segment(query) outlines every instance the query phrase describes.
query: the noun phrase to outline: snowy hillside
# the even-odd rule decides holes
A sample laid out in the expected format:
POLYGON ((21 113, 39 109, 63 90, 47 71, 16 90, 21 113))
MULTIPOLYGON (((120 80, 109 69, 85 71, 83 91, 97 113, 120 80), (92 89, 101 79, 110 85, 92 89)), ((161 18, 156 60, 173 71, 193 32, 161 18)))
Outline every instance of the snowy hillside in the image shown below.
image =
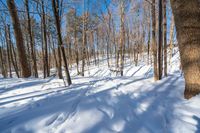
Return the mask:
POLYGON ((170 75, 159 82, 153 82, 152 75, 153 71, 152 67, 141 64, 136 67, 128 62, 125 64, 124 77, 116 76, 107 68, 106 60, 98 67, 91 66, 87 69, 85 77, 76 76, 76 70, 75 68, 71 70, 73 85, 69 87, 64 87, 63 80, 51 77, 47 79, 37 79, 33 78, 25 79, 19 79, 15 78, 11 79, 0 79, 0 133, 53 133, 200 133, 200 96, 197 96, 189 100, 184 100, 183 96, 184 86, 184 80, 179 70, 179 55, 178 52, 172 57, 172 64, 169 68, 170 75))

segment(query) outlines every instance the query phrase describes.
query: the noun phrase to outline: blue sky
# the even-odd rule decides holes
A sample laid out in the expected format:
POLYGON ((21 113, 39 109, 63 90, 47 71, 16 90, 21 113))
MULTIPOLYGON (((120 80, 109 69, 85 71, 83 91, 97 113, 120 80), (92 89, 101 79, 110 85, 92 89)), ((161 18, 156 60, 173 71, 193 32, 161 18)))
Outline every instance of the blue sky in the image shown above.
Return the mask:
MULTIPOLYGON (((85 2, 85 10, 87 10, 89 8, 89 12, 91 13, 95 13, 94 12, 100 15, 102 11, 103 12, 105 13, 107 12, 104 0, 89 0, 89 7, 88 6, 88 0, 73 0, 76 1, 74 4, 68 4, 69 0, 63 0, 64 4, 63 5, 64 13, 65 14, 67 13, 70 8, 76 8, 77 10, 78 15, 81 15, 83 12, 83 6, 85 2)), ((106 2, 111 10, 112 10, 113 16, 115 19, 115 23, 118 30, 120 25, 118 10, 117 4, 114 1, 114 4, 110 4, 111 0, 106 0, 106 2)), ((134 18, 142 16, 143 11, 142 10, 138 10, 138 12, 132 13, 129 12, 129 7, 130 9, 132 5, 128 5, 126 10, 127 12, 127 19, 131 20, 131 22, 134 18)), ((23 0, 15 0, 18 10, 25 10, 23 0)), ((169 38, 170 22, 171 17, 171 13, 172 12, 168 11, 167 24, 167 32, 168 30, 167 38, 169 38)), ((49 0, 45 0, 47 3, 45 7, 46 7, 47 12, 51 12, 52 13, 51 1, 49 0)), ((31 4, 32 3, 36 3, 32 1, 34 0, 30 0, 30 10, 32 12, 37 12, 35 4, 31 4)), ((0 8, 2 9, 6 9, 6 0, 0 0, 0 8)), ((66 29, 65 16, 66 15, 64 15, 62 20, 62 26, 63 31, 67 30, 66 29)), ((40 18, 38 14, 35 14, 31 13, 31 16, 35 18, 39 23, 40 19, 40 18)), ((10 23, 10 17, 6 15, 6 19, 7 23, 10 23)), ((143 0, 135 0, 136 3, 142 4, 143 0)), ((19 15, 21 15, 20 12, 19 15)), ((132 23, 133 25, 135 24, 133 23, 132 23)))

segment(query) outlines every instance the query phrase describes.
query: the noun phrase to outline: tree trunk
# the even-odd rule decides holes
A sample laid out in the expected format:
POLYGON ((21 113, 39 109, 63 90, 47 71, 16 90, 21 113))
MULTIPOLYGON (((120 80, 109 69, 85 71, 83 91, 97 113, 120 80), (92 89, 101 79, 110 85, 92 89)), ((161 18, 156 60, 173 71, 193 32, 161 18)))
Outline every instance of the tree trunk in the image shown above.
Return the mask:
POLYGON ((65 54, 65 50, 63 44, 61 32, 61 22, 60 18, 61 19, 59 15, 60 11, 59 13, 59 5, 58 1, 54 0, 52 0, 52 6, 54 14, 55 19, 55 23, 56 27, 58 40, 59 46, 61 49, 62 54, 64 63, 65 67, 64 65, 67 81, 69 86, 70 85, 72 84, 71 79, 68 68, 67 60, 65 54))
POLYGON ((154 79, 155 81, 158 80, 158 74, 157 59, 157 50, 156 37, 155 33, 156 27, 156 23, 155 8, 155 0, 152 0, 152 5, 151 9, 152 15, 152 49, 153 55, 154 69, 154 79))
MULTIPOLYGON (((18 68, 17 55, 15 51, 15 50, 13 45, 11 45, 11 53, 13 53, 13 60, 14 60, 16 67, 16 73, 18 77, 20 77, 20 73, 19 73, 19 67, 18 68)), ((11 38, 11 37, 10 37, 11 38)), ((11 39, 10 40, 11 40, 11 39)))
POLYGON ((164 52, 164 76, 167 76, 167 23, 166 8, 166 0, 163 0, 163 38, 164 52))
POLYGON ((83 16, 83 30, 82 35, 83 33, 82 38, 82 70, 81 75, 84 76, 84 69, 85 65, 86 51, 86 37, 85 28, 86 30, 85 25, 85 13, 83 16))
POLYGON ((74 31, 74 37, 75 41, 74 39, 75 52, 76 58, 75 56, 76 60, 75 58, 76 61, 77 69, 77 73, 79 76, 79 56, 78 51, 77 38, 77 31, 76 26, 75 24, 74 31))
MULTIPOLYGON (((107 37, 104 38, 106 39, 106 44, 107 44, 106 53, 107 54, 107 64, 108 64, 108 68, 110 67, 109 47, 110 47, 110 43, 109 43, 109 35, 107 37)), ((108 33, 109 34, 109 33, 108 33)))
POLYGON ((9 74, 10 78, 12 78, 12 74, 11 65, 10 50, 10 47, 8 39, 8 28, 9 27, 5 26, 5 36, 6 40, 7 52, 7 60, 8 64, 9 74))
POLYGON ((99 30, 97 28, 96 35, 96 40, 97 54, 97 61, 99 67, 99 52, 100 54, 99 46, 99 30), (99 51, 98 52, 98 50, 99 50, 99 51))
POLYGON ((31 49, 31 56, 33 64, 34 74, 35 77, 38 78, 38 73, 37 69, 36 56, 34 51, 35 47, 34 46, 32 32, 31 21, 29 11, 29 5, 28 0, 25 0, 26 12, 27 12, 28 24, 28 30, 30 43, 31 49))
POLYGON ((124 62, 124 53, 125 39, 125 28, 124 30, 125 17, 124 4, 125 4, 122 0, 120 7, 120 21, 121 19, 120 28, 121 28, 120 35, 120 72, 121 76, 123 76, 123 72, 124 62))
POLYGON ((10 58, 12 63, 15 70, 15 72, 18 78, 19 78, 18 67, 17 66, 17 62, 15 62, 13 55, 13 51, 12 53, 13 49, 12 51, 13 47, 11 40, 10 29, 10 25, 7 25, 8 29, 8 42, 9 46, 10 58))
POLYGON ((3 49, 4 48, 0 47, 0 58, 1 68, 1 72, 4 78, 7 78, 8 74, 7 76, 7 71, 3 57, 3 49))
MULTIPOLYGON (((56 56, 55 48, 53 38, 51 36, 51 40, 50 47, 52 51, 54 60, 55 61, 55 65, 57 69, 58 74, 59 74, 58 65, 57 59, 56 56)), ((49 37, 50 39, 50 36, 49 37)))
POLYGON ((44 59, 45 67, 46 75, 44 75, 44 79, 46 77, 48 77, 50 76, 50 72, 48 62, 48 53, 47 38, 46 24, 46 20, 44 8, 44 1, 42 0, 42 18, 43 30, 44 44, 45 44, 44 47, 44 59))
POLYGON ((177 34, 177 38, 179 46, 181 61, 182 68, 184 73, 185 83, 185 90, 184 95, 186 99, 188 99, 200 93, 200 10, 199 6, 200 2, 197 0, 171 0, 171 4, 175 22, 177 34))
POLYGON ((148 34, 148 39, 147 46, 148 44, 147 49, 147 57, 148 55, 147 60, 147 64, 149 65, 150 60, 149 62, 150 59, 150 35, 151 37, 150 28, 150 23, 149 21, 148 34))
POLYGON ((59 79, 62 79, 63 78, 62 69, 62 62, 61 49, 60 47, 57 48, 58 58, 58 73, 59 79))
POLYGON ((31 76, 31 71, 29 67, 28 66, 27 58, 25 49, 23 37, 20 25, 18 16, 16 8, 14 1, 15 0, 7 0, 7 3, 12 20, 14 29, 14 30, 16 41, 17 48, 19 56, 19 59, 22 70, 22 76, 26 78, 31 76))
POLYGON ((32 74, 31 61, 31 59, 30 61, 31 57, 31 53, 30 55, 31 51, 30 53, 29 39, 27 34, 25 30, 25 41, 27 53, 27 54, 28 67, 29 67, 31 71, 32 74))
POLYGON ((42 50, 42 55, 43 69, 43 78, 46 78, 46 70, 45 57, 44 46, 44 42, 43 29, 43 25, 42 16, 41 18, 41 24, 40 22, 41 28, 41 35, 42 33, 41 38, 41 42, 42 48, 41 46, 42 50))
POLYGON ((159 31, 158 35, 159 33, 158 37, 159 41, 158 39, 159 46, 158 44, 158 74, 159 76, 158 77, 160 81, 162 78, 162 74, 163 64, 162 66, 163 62, 162 64, 163 60, 162 54, 163 52, 162 53, 163 45, 163 33, 162 28, 163 30, 162 25, 163 16, 162 9, 163 11, 162 6, 162 0, 159 0, 159 31))

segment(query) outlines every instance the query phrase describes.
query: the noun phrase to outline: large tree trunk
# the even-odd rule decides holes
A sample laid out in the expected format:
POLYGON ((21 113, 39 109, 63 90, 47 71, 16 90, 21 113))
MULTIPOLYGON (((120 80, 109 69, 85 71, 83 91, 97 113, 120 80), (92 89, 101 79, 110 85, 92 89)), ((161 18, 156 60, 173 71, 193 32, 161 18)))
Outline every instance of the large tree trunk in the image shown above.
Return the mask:
POLYGON ((167 23, 166 8, 166 0, 163 0, 163 38, 164 52, 164 76, 167 76, 167 23))
POLYGON ((62 79, 63 78, 62 69, 62 62, 61 49, 60 47, 57 48, 58 58, 58 73, 59 79, 62 79))
POLYGON ((46 68, 45 59, 44 46, 44 42, 43 29, 43 25, 42 21, 43 23, 42 18, 41 16, 41 24, 40 22, 41 28, 41 35, 42 33, 41 37, 41 41, 42 55, 42 60, 43 64, 42 62, 43 66, 42 65, 43 69, 42 67, 43 70, 43 78, 46 78, 46 68))
POLYGON ((28 0, 25 0, 26 12, 27 12, 28 24, 28 30, 30 43, 31 49, 31 56, 33 64, 34 74, 35 77, 38 78, 38 73, 37 69, 36 56, 34 50, 35 49, 33 39, 32 32, 31 21, 29 11, 29 5, 28 0))
MULTIPOLYGON (((20 75, 19 71, 20 72, 18 65, 17 59, 17 55, 15 49, 13 45, 11 45, 11 53, 13 53, 13 61, 15 64, 16 69, 15 67, 16 71, 16 73, 19 79, 20 75)), ((11 38, 11 37, 10 36, 10 38, 11 38)), ((10 40, 11 42, 11 39, 10 40)))
POLYGON ((162 55, 163 51, 162 53, 163 49, 163 33, 162 28, 163 30, 162 25, 163 16, 162 9, 163 11, 162 6, 162 0, 159 0, 159 26, 158 41, 159 45, 158 46, 158 77, 160 81, 162 78, 163 63, 163 57, 162 55))
POLYGON ((0 45, 0 62, 1 68, 1 72, 4 78, 7 78, 8 74, 7 76, 7 71, 6 67, 5 63, 6 64, 4 60, 3 53, 3 49, 0 45))
POLYGON ((173 11, 175 23, 177 34, 177 38, 179 46, 181 61, 182 68, 184 73, 185 83, 185 90, 184 95, 186 99, 188 99, 200 93, 200 7, 200 2, 197 0, 171 0, 172 11, 173 11))
POLYGON ((45 67, 45 71, 44 69, 45 73, 44 78, 49 77, 50 76, 50 72, 48 62, 48 53, 47 38, 46 24, 46 20, 44 8, 44 1, 42 0, 42 18, 43 30, 44 44, 44 61, 45 65, 44 63, 45 67))
POLYGON ((52 6, 54 14, 55 19, 55 23, 56 27, 58 40, 59 46, 61 50, 64 63, 65 67, 64 65, 67 81, 69 86, 70 85, 72 84, 71 79, 68 68, 67 60, 65 54, 65 50, 63 44, 61 32, 61 22, 60 18, 61 19, 59 15, 60 11, 59 13, 59 5, 58 1, 54 0, 52 0, 52 6))
POLYGON ((125 39, 125 31, 124 27, 125 21, 125 11, 124 7, 125 9, 124 5, 126 3, 122 1, 120 5, 120 23, 121 21, 120 26, 120 31, 121 29, 120 34, 120 73, 122 77, 123 75, 124 60, 124 53, 125 39))
POLYGON ((86 28, 85 23, 85 13, 83 16, 83 25, 82 38, 82 70, 81 75, 84 76, 84 69, 85 65, 86 51, 86 46, 87 42, 86 41, 86 35, 85 28, 86 30, 85 26, 86 28))
POLYGON ((22 76, 26 78, 26 77, 30 77, 31 75, 31 71, 29 67, 28 66, 27 58, 25 49, 24 42, 21 29, 18 16, 16 8, 14 1, 15 0, 7 0, 7 3, 12 20, 13 24, 13 25, 16 41, 17 48, 19 56, 19 59, 22 70, 22 76))
POLYGON ((157 59, 157 50, 156 37, 155 33, 156 27, 156 23, 155 8, 155 0, 152 0, 151 13, 152 11, 152 49, 153 55, 154 69, 154 79, 155 81, 158 80, 158 74, 157 59))

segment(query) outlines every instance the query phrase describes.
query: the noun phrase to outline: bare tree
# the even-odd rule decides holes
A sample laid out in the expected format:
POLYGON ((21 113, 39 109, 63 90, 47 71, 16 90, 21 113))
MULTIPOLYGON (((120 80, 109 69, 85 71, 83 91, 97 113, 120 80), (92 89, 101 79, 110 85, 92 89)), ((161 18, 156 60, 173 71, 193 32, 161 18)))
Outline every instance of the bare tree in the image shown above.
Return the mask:
POLYGON ((8 31, 8 39, 9 49, 11 61, 13 65, 15 72, 18 78, 19 78, 19 74, 18 70, 17 61, 16 62, 15 57, 13 45, 11 39, 10 26, 11 25, 7 25, 8 31))
POLYGON ((163 33, 162 29, 163 30, 162 26, 163 18, 163 11, 162 0, 159 0, 159 22, 158 20, 159 25, 157 26, 159 26, 158 37, 158 44, 159 42, 158 47, 158 79, 161 80, 162 78, 163 64, 163 55, 162 57, 163 53, 162 51, 163 47, 163 33))
POLYGON ((4 78, 7 78, 8 74, 7 76, 7 70, 5 65, 7 64, 5 62, 3 56, 4 51, 3 53, 3 49, 4 48, 0 47, 0 61, 1 65, 0 63, 1 67, 1 72, 4 78))
POLYGON ((11 66, 11 62, 10 51, 10 47, 8 39, 8 29, 6 24, 5 26, 5 36, 6 40, 7 52, 7 58, 9 73, 9 75, 12 79, 12 73, 11 66))
POLYGON ((20 25, 18 16, 14 0, 7 0, 7 3, 9 10, 12 20, 12 22, 14 30, 16 40, 17 48, 19 56, 19 59, 22 70, 22 77, 28 78, 27 77, 31 76, 31 71, 29 67, 28 68, 28 64, 26 54, 24 43, 23 37, 20 25))
POLYGON ((50 72, 48 62, 48 52, 47 37, 46 22, 45 10, 44 7, 45 9, 44 4, 44 0, 41 0, 42 10, 42 18, 43 30, 44 44, 44 78, 48 77, 49 75, 50 77, 50 72))
POLYGON ((122 77, 123 75, 124 60, 124 56, 125 52, 124 54, 125 46, 125 1, 121 1, 120 4, 120 23, 121 21, 120 26, 120 31, 121 29, 120 34, 120 73, 122 77))
POLYGON ((30 43, 31 49, 31 56, 33 64, 34 74, 34 75, 37 79, 38 75, 37 66, 36 60, 36 56, 34 50, 35 52, 34 48, 35 50, 34 44, 32 32, 31 21, 29 11, 29 1, 27 0, 25 0, 26 11, 28 20, 28 30, 30 43))
POLYGON ((60 2, 59 4, 59 0, 52 0, 52 5, 55 21, 55 23, 57 31, 58 42, 59 46, 61 49, 63 59, 64 63, 65 66, 64 66, 67 79, 68 85, 71 85, 72 84, 71 79, 68 68, 67 59, 66 59, 64 47, 61 33, 61 21, 60 14, 60 10, 63 10, 59 8, 60 2))
POLYGON ((154 79, 155 81, 158 80, 158 74, 157 59, 157 51, 156 36, 155 32, 156 28, 156 23, 155 8, 156 8, 155 5, 155 0, 152 0, 151 12, 152 16, 152 49, 153 55, 154 69, 154 79))
POLYGON ((167 76, 167 23, 166 8, 166 0, 163 0, 163 38, 164 52, 164 76, 167 76))

